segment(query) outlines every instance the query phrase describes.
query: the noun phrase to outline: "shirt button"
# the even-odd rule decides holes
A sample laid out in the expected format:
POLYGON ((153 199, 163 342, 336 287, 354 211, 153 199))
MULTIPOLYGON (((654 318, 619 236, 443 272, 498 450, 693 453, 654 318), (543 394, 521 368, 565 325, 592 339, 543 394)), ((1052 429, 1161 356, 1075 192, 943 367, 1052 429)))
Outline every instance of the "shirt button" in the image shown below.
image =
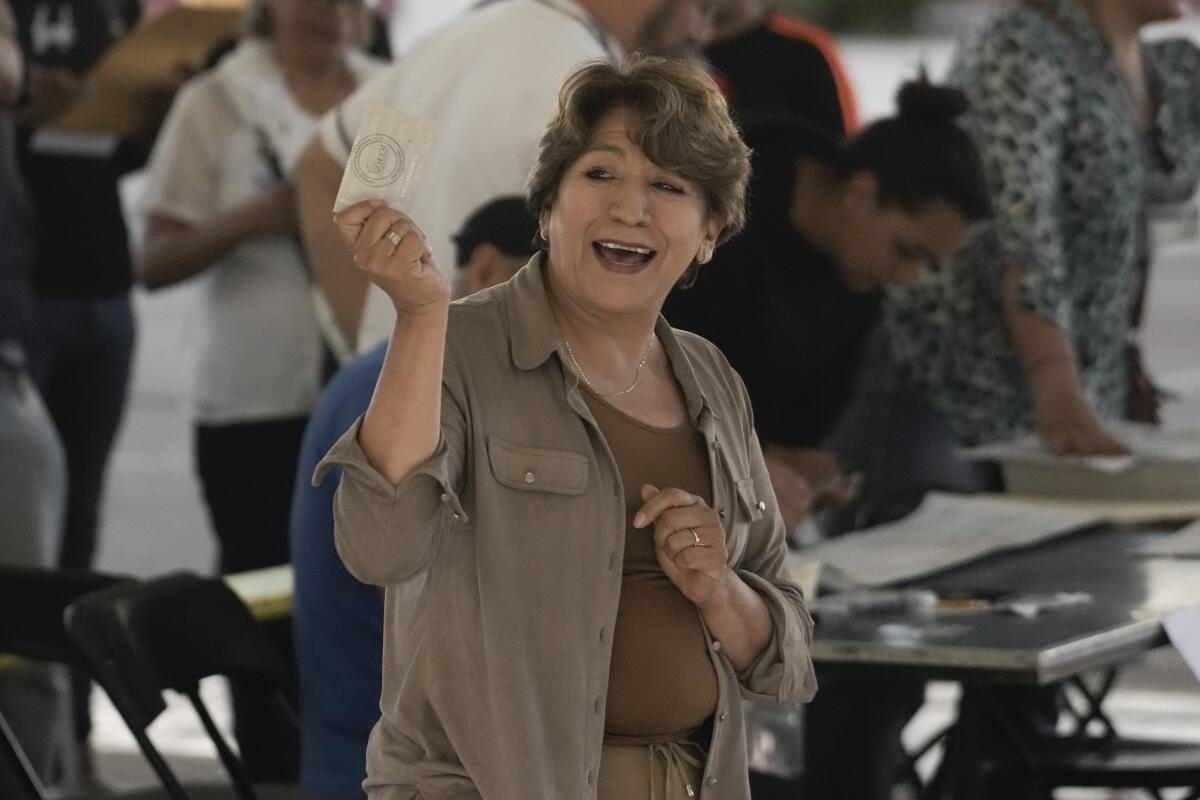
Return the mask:
POLYGON ((720 652, 722 646, 720 641, 714 640, 711 645, 711 649, 715 652, 720 652))
POLYGON ((606 641, 607 631, 607 627, 601 627, 599 634, 599 640, 602 644, 606 641))
POLYGON ((595 781, 595 769, 589 771, 587 777, 587 783, 590 785, 594 785, 595 781))
POLYGON ((728 718, 728 712, 722 711, 718 717, 718 721, 723 722, 728 718))
POLYGON ((450 515, 452 519, 457 521, 461 518, 460 514, 456 512, 452 512, 450 515))
POLYGON ((718 781, 716 777, 710 777, 706 780, 706 784, 711 787, 717 785, 718 781))
POLYGON ((601 713, 602 709, 601 698, 596 698, 594 702, 594 710, 597 714, 601 713))
POLYGON ((610 555, 608 567, 610 571, 615 570, 616 567, 617 557, 616 551, 613 551, 610 555))
POLYGON ((448 502, 450 498, 448 493, 442 493, 440 496, 440 500, 443 504, 448 502))
POLYGON ((719 517, 723 519, 727 517, 726 511, 725 509, 721 509, 717 512, 719 513, 719 517))
POLYGON ((533 484, 536 479, 535 473, 532 471, 527 471, 524 475, 524 482, 528 484, 533 484))
POLYGON ((712 444, 713 449, 719 449, 720 447, 720 443, 719 438, 714 437, 712 444))
POLYGON ((767 507, 765 501, 760 500, 757 504, 757 508, 761 511, 765 511, 767 507))

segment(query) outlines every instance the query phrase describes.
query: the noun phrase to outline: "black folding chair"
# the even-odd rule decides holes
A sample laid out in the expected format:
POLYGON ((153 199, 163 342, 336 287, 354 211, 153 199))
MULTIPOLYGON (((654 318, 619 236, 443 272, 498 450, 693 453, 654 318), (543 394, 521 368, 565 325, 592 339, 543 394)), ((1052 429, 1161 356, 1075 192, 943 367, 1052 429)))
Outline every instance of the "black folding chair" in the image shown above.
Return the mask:
POLYGON ((181 572, 141 583, 113 586, 80 598, 67 609, 66 629, 82 651, 99 683, 105 688, 172 800, 195 800, 200 795, 184 787, 147 734, 147 728, 166 708, 162 693, 169 689, 188 697, 233 784, 229 796, 244 800, 303 797, 295 785, 252 785, 244 765, 217 728, 199 693, 199 680, 219 674, 257 684, 273 693, 279 713, 289 719, 298 738, 299 722, 280 688, 288 665, 257 620, 224 582, 181 572))
MULTIPOLYGON (((62 622, 65 608, 80 596, 127 579, 83 570, 54 570, 35 568, 0 567, 0 654, 40 662, 85 667, 81 654, 67 635, 62 622)), ((45 800, 45 790, 6 719, 0 714, 0 786, 5 796, 45 800)))

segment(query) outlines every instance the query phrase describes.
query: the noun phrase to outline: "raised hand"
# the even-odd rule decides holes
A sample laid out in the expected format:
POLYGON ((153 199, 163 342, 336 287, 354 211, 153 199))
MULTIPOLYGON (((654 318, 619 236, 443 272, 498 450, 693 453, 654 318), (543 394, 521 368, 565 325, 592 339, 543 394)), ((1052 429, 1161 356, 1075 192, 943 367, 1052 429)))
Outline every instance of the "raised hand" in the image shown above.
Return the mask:
POLYGON ((399 315, 413 317, 443 310, 450 300, 450 285, 436 267, 422 231, 405 215, 389 208, 380 200, 369 200, 352 205, 334 217, 338 231, 351 253, 356 266, 389 296, 399 315))

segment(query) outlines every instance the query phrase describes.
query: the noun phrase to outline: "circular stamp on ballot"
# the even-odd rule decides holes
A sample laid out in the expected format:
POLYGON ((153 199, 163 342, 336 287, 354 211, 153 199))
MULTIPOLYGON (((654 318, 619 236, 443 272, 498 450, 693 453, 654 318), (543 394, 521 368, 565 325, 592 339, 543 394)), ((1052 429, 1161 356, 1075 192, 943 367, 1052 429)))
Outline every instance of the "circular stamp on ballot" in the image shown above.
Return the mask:
POLYGON ((402 175, 405 165, 404 153, 399 143, 393 138, 384 134, 375 133, 367 136, 358 142, 351 157, 351 166, 356 177, 364 183, 373 187, 383 187, 392 184, 402 175))

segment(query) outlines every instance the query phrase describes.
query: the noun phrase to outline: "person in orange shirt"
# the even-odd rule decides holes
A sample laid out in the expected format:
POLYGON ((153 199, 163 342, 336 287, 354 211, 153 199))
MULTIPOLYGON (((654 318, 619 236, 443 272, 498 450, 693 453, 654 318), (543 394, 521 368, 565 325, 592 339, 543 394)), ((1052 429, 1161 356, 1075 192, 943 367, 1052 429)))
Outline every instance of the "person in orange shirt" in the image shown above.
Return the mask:
POLYGON ((717 82, 743 128, 779 116, 800 117, 836 140, 858 129, 858 113, 855 98, 834 39, 829 32, 818 26, 780 11, 768 10, 762 0, 727 0, 714 20, 714 41, 705 51, 717 82))

